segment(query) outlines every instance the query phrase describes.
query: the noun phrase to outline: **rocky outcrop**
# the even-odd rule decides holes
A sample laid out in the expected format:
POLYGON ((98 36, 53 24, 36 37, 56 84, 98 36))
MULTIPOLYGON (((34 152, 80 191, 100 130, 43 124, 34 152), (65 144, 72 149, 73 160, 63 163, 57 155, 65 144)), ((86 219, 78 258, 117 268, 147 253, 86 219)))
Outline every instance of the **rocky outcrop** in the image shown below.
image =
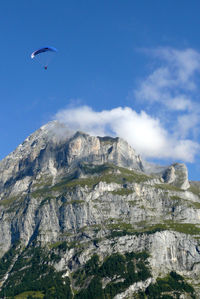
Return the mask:
POLYGON ((165 183, 168 183, 180 188, 184 190, 188 189, 190 186, 188 179, 188 174, 187 169, 185 165, 180 163, 177 163, 173 164, 164 171, 162 176, 164 180, 165 183))

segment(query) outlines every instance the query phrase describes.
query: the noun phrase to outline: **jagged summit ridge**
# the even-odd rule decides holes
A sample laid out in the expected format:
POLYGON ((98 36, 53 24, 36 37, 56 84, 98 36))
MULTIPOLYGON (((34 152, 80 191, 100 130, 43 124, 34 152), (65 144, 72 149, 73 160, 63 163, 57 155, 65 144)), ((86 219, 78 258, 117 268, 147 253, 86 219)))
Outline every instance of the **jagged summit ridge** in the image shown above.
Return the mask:
POLYGON ((44 175, 58 176, 68 172, 79 163, 85 161, 85 162, 97 164, 112 163, 116 165, 142 171, 143 170, 142 161, 139 155, 129 146, 127 142, 120 138, 104 137, 94 137, 82 132, 71 132, 62 124, 56 121, 54 121, 43 126, 38 130, 32 134, 21 144, 17 148, 17 149, 0 162, 0 190, 2 191, 6 188, 17 184, 17 187, 20 183, 19 191, 21 192, 24 185, 24 191, 27 191, 32 179, 44 175))

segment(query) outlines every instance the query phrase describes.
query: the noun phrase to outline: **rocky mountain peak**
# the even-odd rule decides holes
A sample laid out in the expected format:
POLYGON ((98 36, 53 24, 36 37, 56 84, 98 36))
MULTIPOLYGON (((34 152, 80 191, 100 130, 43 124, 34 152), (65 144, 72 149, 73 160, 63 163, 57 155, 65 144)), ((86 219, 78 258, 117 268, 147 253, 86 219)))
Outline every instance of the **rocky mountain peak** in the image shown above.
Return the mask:
POLYGON ((18 188, 20 193, 23 188, 27 191, 33 177, 36 178, 44 175, 56 177, 67 173, 81 162, 85 162, 97 164, 112 163, 115 165, 143 171, 142 161, 139 155, 129 146, 127 142, 120 138, 104 137, 99 137, 91 136, 83 132, 72 132, 64 125, 57 121, 53 121, 43 126, 38 130, 32 134, 9 155, 0 162, 0 189, 5 195, 5 191, 12 186, 16 192, 18 188), (17 188, 14 187, 15 184, 17 188))

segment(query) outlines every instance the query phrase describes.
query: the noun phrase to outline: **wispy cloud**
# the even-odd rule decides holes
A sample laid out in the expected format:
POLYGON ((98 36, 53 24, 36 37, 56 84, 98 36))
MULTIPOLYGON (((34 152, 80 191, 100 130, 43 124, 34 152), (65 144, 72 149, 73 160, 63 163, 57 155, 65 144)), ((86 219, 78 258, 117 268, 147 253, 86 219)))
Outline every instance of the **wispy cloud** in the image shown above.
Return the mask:
POLYGON ((163 105, 164 105, 170 109, 177 110, 184 110, 189 108, 192 109, 193 104, 193 100, 191 100, 191 96, 195 93, 198 87, 196 80, 196 74, 200 75, 200 53, 192 49, 187 49, 182 51, 169 48, 161 48, 159 49, 153 50, 146 52, 152 56, 157 63, 154 70, 143 80, 138 88, 134 92, 135 97, 139 100, 146 101, 153 103, 158 102, 163 105))
POLYGON ((199 88, 200 76, 200 53, 192 49, 178 50, 170 48, 160 48, 155 50, 147 51, 146 49, 145 53, 151 56, 155 63, 154 68, 150 73, 139 85, 134 91, 134 97, 141 103, 146 104, 148 103, 149 110, 158 116, 162 113, 165 117, 162 118, 163 125, 168 124, 166 125, 172 124, 170 129, 173 134, 180 138, 187 138, 192 139, 198 135, 200 114, 199 97, 200 92, 199 88))

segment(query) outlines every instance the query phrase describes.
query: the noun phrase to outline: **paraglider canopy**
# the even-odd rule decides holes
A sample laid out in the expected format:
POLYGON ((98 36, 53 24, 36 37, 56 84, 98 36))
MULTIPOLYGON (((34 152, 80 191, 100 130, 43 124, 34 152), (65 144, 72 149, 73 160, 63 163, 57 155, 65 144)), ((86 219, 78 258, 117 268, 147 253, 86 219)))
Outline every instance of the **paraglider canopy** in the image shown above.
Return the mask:
POLYGON ((35 51, 31 54, 31 58, 33 59, 35 58, 41 63, 45 70, 47 70, 47 67, 54 54, 58 51, 56 48, 47 46, 45 47, 43 47, 35 51))
POLYGON ((31 54, 31 57, 32 59, 37 55, 41 53, 42 53, 50 51, 56 52, 59 51, 55 48, 53 47, 45 47, 41 48, 35 51, 31 54))

